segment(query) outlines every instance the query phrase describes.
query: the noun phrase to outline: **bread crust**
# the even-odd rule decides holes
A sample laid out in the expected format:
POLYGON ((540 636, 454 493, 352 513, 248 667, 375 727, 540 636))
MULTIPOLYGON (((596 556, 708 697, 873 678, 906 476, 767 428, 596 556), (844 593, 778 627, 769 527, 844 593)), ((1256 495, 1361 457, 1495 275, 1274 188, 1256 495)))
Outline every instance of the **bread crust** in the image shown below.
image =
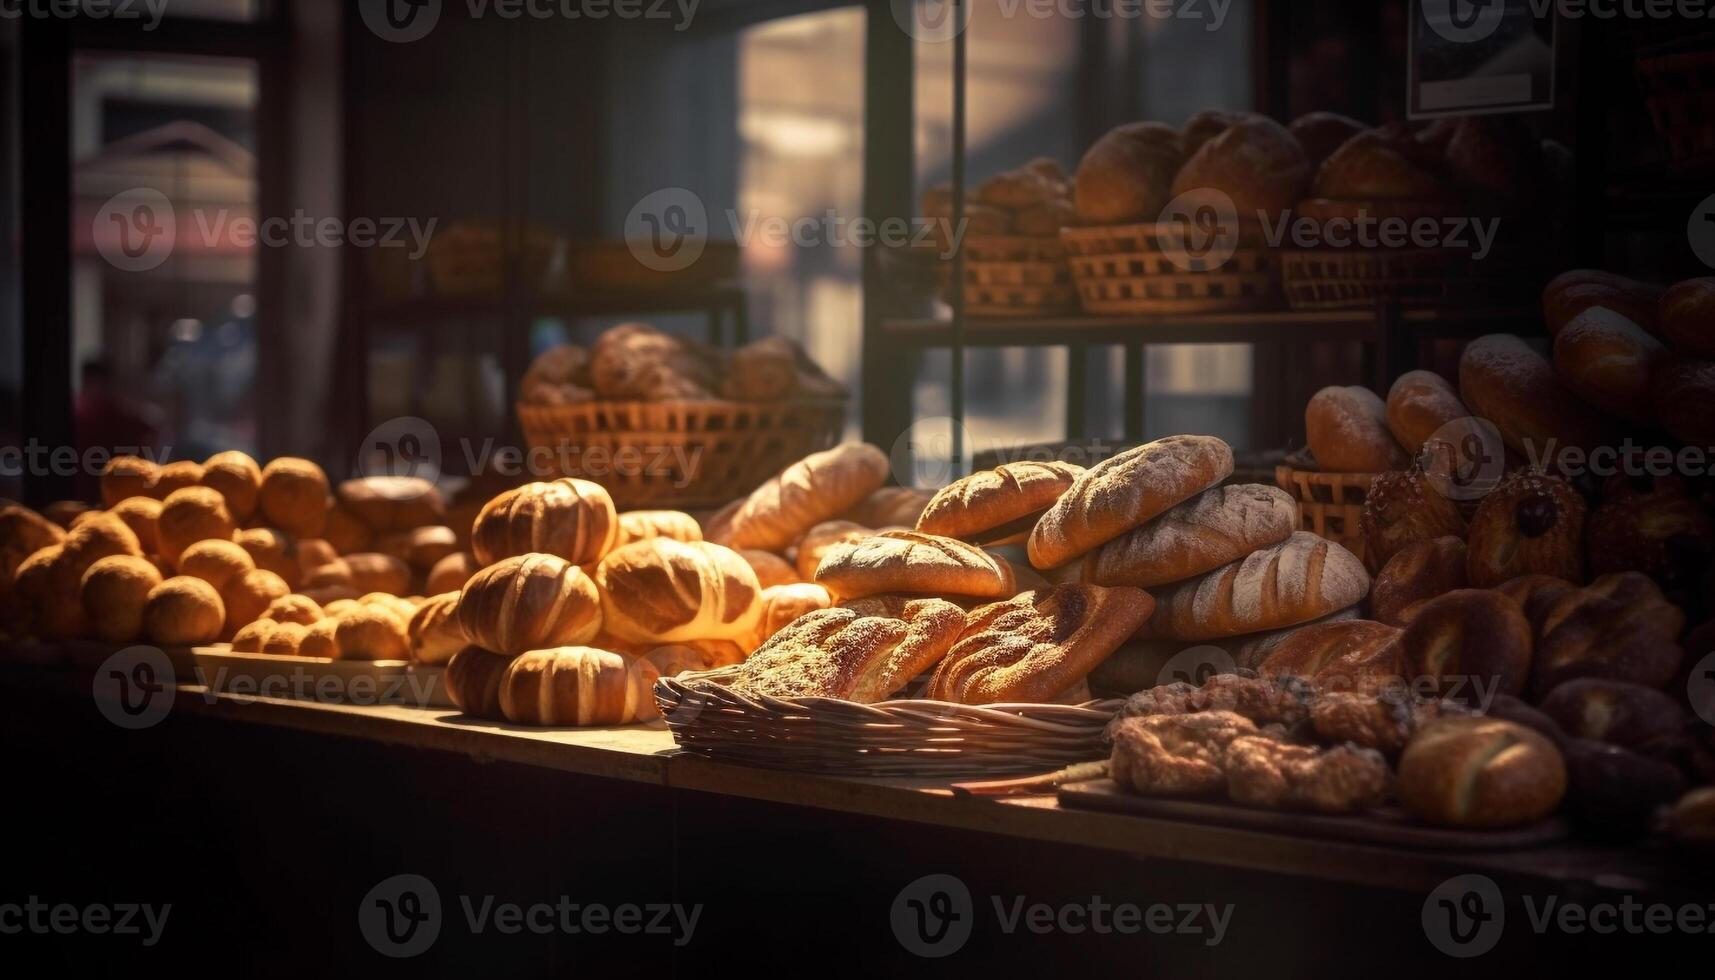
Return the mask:
POLYGON ((595 581, 600 590, 604 629, 622 639, 644 643, 664 643, 711 639, 737 639, 748 635, 756 626, 761 588, 751 567, 736 553, 719 545, 662 538, 629 544, 608 554, 595 569, 595 581))
POLYGON ((1331 386, 1319 390, 1307 403, 1305 416, 1309 447, 1321 469, 1330 472, 1373 474, 1403 468, 1408 458, 1388 427, 1386 404, 1372 391, 1361 386, 1331 386))
POLYGON ((573 477, 527 484, 496 496, 484 506, 474 522, 470 547, 479 564, 488 565, 522 554, 554 554, 576 565, 594 565, 613 548, 619 536, 619 520, 610 494, 598 484, 573 477))
POLYGON ((1087 150, 1077 169, 1073 199, 1078 220, 1085 225, 1116 225, 1157 221, 1170 196, 1169 190, 1184 158, 1180 133, 1167 125, 1146 122, 1122 125, 1102 136, 1087 150))
POLYGON ((1254 552, 1283 542, 1299 528, 1300 518, 1297 500, 1279 488, 1258 484, 1218 486, 1172 508, 1160 516, 1102 545, 1084 559, 1084 581, 1098 585, 1149 588, 1179 581, 1209 572, 1254 552))
POLYGON ((1367 595, 1371 581, 1360 560, 1338 544, 1302 530, 1280 543, 1158 594, 1156 612, 1143 629, 1147 636, 1196 641, 1220 639, 1305 623, 1356 604, 1367 595))
POLYGON ((1489 420, 1500 433, 1504 442, 1531 462, 1552 465, 1560 450, 1567 448, 1590 449, 1611 442, 1611 425, 1582 403, 1561 380, 1550 363, 1516 335, 1498 334, 1481 337, 1468 344, 1460 360, 1459 386, 1462 399, 1475 415, 1489 420))
POLYGON ((1426 443, 1436 432, 1449 423, 1469 416, 1470 412, 1451 383, 1434 372, 1417 369, 1401 375, 1390 388, 1386 403, 1387 424, 1394 437, 1408 454, 1414 457, 1420 453, 1426 443))
POLYGON ((498 680, 498 703, 501 714, 511 723, 536 726, 580 726, 629 724, 655 717, 658 713, 651 693, 659 672, 653 662, 581 645, 528 651, 506 664, 498 680))
POLYGON ((534 554, 508 558, 481 571, 465 585, 458 607, 458 625, 475 645, 504 656, 515 656, 527 650, 586 643, 602 628, 602 603, 595 583, 579 568, 554 555, 534 554))
POLYGON ((1524 726, 1491 717, 1445 717, 1428 724, 1408 745, 1399 764, 1398 792, 1402 804, 1412 814, 1431 823, 1457 827, 1492 828, 1525 825, 1548 816, 1559 805, 1567 790, 1567 770, 1560 752, 1546 737, 1524 726))
POLYGON ((1555 335, 1553 345, 1554 366, 1569 388, 1593 406, 1635 422, 1653 422, 1651 376, 1667 354, 1667 349, 1634 321, 1604 306, 1593 306, 1579 313, 1555 335))
POLYGON ((738 693, 782 698, 829 697, 869 704, 884 699, 940 660, 962 632, 966 617, 957 607, 941 599, 894 600, 890 602, 865 599, 852 604, 811 612, 793 621, 752 653, 731 685, 738 693))
POLYGON ((1510 475, 1480 503, 1471 523, 1468 544, 1467 579, 1478 588, 1494 587, 1522 575, 1545 574, 1575 582, 1584 582, 1584 529, 1587 507, 1581 495, 1562 479, 1546 474, 1522 470, 1510 475))
POLYGON ((1421 604, 1467 585, 1467 547, 1463 540, 1451 535, 1415 542, 1395 554, 1377 575, 1371 593, 1371 612, 1378 621, 1397 627, 1405 627, 1421 604))
POLYGON ((718 513, 704 529, 707 540, 733 548, 782 552, 812 526, 847 511, 883 485, 891 468, 887 456, 874 446, 861 443, 848 443, 807 457, 791 465, 759 487, 729 512, 718 513))
POLYGON ((1029 535, 1029 527, 996 536, 992 531, 1044 511, 1071 487, 1084 468, 1075 464, 1053 461, 1026 461, 1001 465, 993 469, 972 474, 945 487, 932 497, 916 522, 916 531, 993 546, 1024 541, 1029 535))
POLYGON ((889 531, 868 536, 858 541, 838 544, 831 548, 815 571, 814 580, 840 598, 854 598, 889 593, 960 596, 995 599, 1015 594, 1015 579, 1010 565, 977 547, 955 539, 909 531, 889 531))
POLYGON ((1410 680, 1431 682, 1440 695, 1460 701, 1479 704, 1496 694, 1519 695, 1524 689, 1531 670, 1532 645, 1530 625, 1517 604, 1498 592, 1478 589, 1460 589, 1425 602, 1400 637, 1410 680))

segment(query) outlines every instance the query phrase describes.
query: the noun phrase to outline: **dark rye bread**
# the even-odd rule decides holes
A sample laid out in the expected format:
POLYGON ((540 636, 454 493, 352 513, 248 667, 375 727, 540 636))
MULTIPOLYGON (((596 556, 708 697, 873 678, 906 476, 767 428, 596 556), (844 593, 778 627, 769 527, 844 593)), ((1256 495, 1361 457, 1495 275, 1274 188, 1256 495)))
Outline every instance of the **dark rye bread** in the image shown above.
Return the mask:
POLYGON ((782 629, 751 654, 729 686, 737 693, 781 698, 828 697, 865 703, 883 700, 941 659, 965 627, 965 615, 958 607, 939 599, 892 601, 861 600, 854 608, 836 607, 806 613, 782 629))
POLYGON ((1024 461, 974 473, 943 488, 931 499, 916 523, 916 530, 990 546, 1024 541, 1042 513, 1055 502, 1085 470, 1076 464, 1053 461, 1024 461))
POLYGON ((1213 640, 1305 623, 1361 602, 1368 592, 1371 581, 1359 558, 1339 545, 1308 532, 1296 532, 1285 541, 1201 577, 1183 583, 1157 597, 1157 609, 1141 635, 1182 640, 1213 640))
POLYGON ((1097 585, 1148 588, 1200 575, 1287 539, 1299 526, 1298 504, 1293 497, 1275 486, 1244 484, 1213 488, 1107 543, 1085 557, 1084 580, 1097 585))
POLYGON ((1015 594, 1015 580, 1010 564, 973 545, 950 538, 910 531, 887 531, 830 548, 815 571, 814 580, 838 597, 857 597, 888 593, 932 594, 997 599, 1015 594))
POLYGON ((1180 435, 1152 442, 1116 455, 1086 471, 1044 514, 1028 537, 1030 563, 1041 570, 1060 566, 1151 520, 1180 503, 1221 483, 1234 470, 1231 448, 1216 437, 1180 435))

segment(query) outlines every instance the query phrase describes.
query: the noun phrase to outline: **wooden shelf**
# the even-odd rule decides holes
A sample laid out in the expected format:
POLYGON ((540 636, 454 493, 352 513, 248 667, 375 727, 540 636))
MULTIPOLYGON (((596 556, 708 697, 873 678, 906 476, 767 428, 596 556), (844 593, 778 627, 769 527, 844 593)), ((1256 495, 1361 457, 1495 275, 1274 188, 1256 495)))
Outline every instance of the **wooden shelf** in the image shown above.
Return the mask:
MULTIPOLYGON (((738 284, 721 284, 704 289, 688 290, 628 290, 591 292, 567 296, 531 295, 524 298, 521 305, 528 315, 573 317, 677 312, 701 312, 713 309, 732 310, 742 305, 744 293, 738 284)), ((505 296, 480 295, 476 296, 424 296, 376 302, 365 308, 366 316, 381 321, 462 318, 501 317, 509 312, 505 296)))

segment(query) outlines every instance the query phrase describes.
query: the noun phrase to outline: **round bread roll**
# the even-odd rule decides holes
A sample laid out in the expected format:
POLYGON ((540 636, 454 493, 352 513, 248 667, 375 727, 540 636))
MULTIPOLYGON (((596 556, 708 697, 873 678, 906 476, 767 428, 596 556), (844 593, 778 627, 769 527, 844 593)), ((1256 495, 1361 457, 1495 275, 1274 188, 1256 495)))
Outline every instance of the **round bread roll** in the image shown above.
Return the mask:
POLYGON ((263 613, 262 618, 278 622, 295 622, 309 627, 324 617, 324 611, 315 601, 301 594, 289 594, 273 599, 263 613))
POLYGON ((338 485, 336 497, 340 506, 377 533, 404 531, 428 525, 442 524, 445 513, 444 500, 434 484, 423 478, 404 476, 374 476, 347 480, 338 485))
POLYGON ((1305 410, 1309 447, 1323 471, 1346 473, 1379 473, 1403 468, 1408 459, 1389 429, 1385 402, 1373 392, 1361 386, 1332 386, 1319 390, 1309 401, 1305 410))
POLYGON ((248 552, 232 541, 209 539, 196 543, 185 549, 178 561, 178 573, 202 579, 219 591, 224 591, 229 584, 256 568, 248 552))
POLYGON ((215 490, 221 494, 234 521, 241 524, 249 520, 256 511, 261 481, 261 469, 249 455, 238 451, 227 451, 213 455, 202 464, 202 485, 215 490))
POLYGON ((1064 197, 1070 191, 1057 162, 1047 158, 1038 158, 1030 164, 997 174, 981 182, 972 190, 972 196, 976 201, 994 206, 1017 210, 1033 207, 1064 197))
POLYGON ((201 485, 203 477, 203 468, 199 462, 184 460, 167 463, 160 468, 154 492, 164 500, 178 490, 201 485))
POLYGON ((177 576, 163 581, 149 592, 143 608, 142 619, 144 636, 158 646, 187 646, 214 642, 221 634, 225 619, 225 609, 219 594, 212 586, 200 579, 188 576, 177 576))
POLYGON ((1519 207, 1531 207, 1535 202, 1545 181, 1541 143, 1515 118, 1498 115, 1460 116, 1453 124, 1443 152, 1443 157, 1450 177, 1463 188, 1475 192, 1478 199, 1519 207))
POLYGON ((1569 388, 1595 407, 1633 421, 1646 422, 1653 420, 1651 376, 1668 352, 1662 344, 1634 322, 1607 307, 1593 306, 1577 315, 1554 336, 1554 366, 1569 388))
POLYGON ((500 494, 483 507, 472 528, 471 550, 480 565, 491 565, 503 559, 525 554, 555 554, 574 564, 593 565, 612 549, 619 535, 619 521, 611 496, 598 483, 572 478, 565 478, 546 483, 532 483, 500 494))
POLYGON ((1715 361, 1715 276, 1684 280, 1674 285, 1663 294, 1660 303, 1659 334, 1675 351, 1683 356, 1715 361))
POLYGON ((847 511, 881 487, 891 469, 888 457, 872 445, 850 442, 812 455, 792 464, 759 487, 734 508, 716 514, 704 529, 707 540, 738 550, 749 549, 780 552, 801 538, 808 529, 847 511))
POLYGON ((1220 135, 1244 117, 1247 113, 1215 109, 1206 109, 1195 112, 1180 130, 1183 158, 1188 159, 1210 140, 1220 135))
POLYGON ((67 534, 59 546, 62 554, 61 561, 69 578, 69 584, 73 592, 82 576, 94 562, 112 555, 142 556, 141 548, 136 536, 125 522, 109 513, 103 513, 83 522, 67 534))
POLYGON ((1579 591, 1577 586, 1563 579, 1548 575, 1525 575, 1510 580, 1494 590, 1518 604, 1531 625, 1533 644, 1540 644, 1545 633, 1544 626, 1547 618, 1557 603, 1565 596, 1573 592, 1579 591))
POLYGON ((299 641, 298 656, 332 660, 341 658, 337 637, 339 619, 329 613, 309 626, 303 638, 299 641))
POLYGON ((1040 570, 1061 566, 1222 482, 1234 469, 1231 448, 1219 438, 1203 436, 1173 436, 1122 452, 1086 471, 1050 506, 1032 530, 1028 540, 1029 563, 1040 570))
POLYGON ((272 620, 264 619, 249 623, 236 632, 230 640, 231 651, 238 652, 260 653, 277 623, 272 620))
POLYGON ((156 488, 160 473, 160 467, 152 461, 132 455, 122 455, 111 458, 104 467, 99 479, 103 507, 112 508, 121 502, 132 497, 152 497, 158 499, 165 495, 157 493, 156 488))
POLYGON ((1543 319, 1549 335, 1553 336, 1580 314, 1593 307, 1602 306, 1618 313, 1652 333, 1657 331, 1659 310, 1665 298, 1661 287, 1600 270, 1578 269, 1562 273, 1549 282, 1542 294, 1543 319))
POLYGON ((89 515, 103 513, 93 509, 88 503, 77 500, 54 501, 44 506, 41 512, 44 517, 66 530, 72 530, 79 520, 85 518, 89 515))
POLYGON ((260 653, 279 656, 295 656, 299 655, 302 644, 308 633, 308 627, 298 623, 282 623, 276 622, 270 624, 262 640, 260 653))
POLYGON ((52 545, 34 553, 18 566, 12 585, 12 594, 6 598, 7 616, 16 634, 46 640, 66 640, 78 638, 88 631, 79 594, 81 578, 88 566, 81 568, 66 556, 63 545, 52 545))
POLYGON ((304 579, 305 589, 320 589, 330 587, 344 587, 358 594, 379 592, 397 596, 410 592, 411 570, 404 562, 392 556, 378 553, 361 553, 343 556, 310 572, 304 579))
POLYGON ((252 528, 236 532, 233 541, 248 553, 256 567, 272 571, 294 588, 301 582, 302 575, 297 542, 281 532, 271 528, 252 528))
POLYGON ((157 526, 160 553, 170 563, 176 564, 185 550, 196 542, 213 539, 231 543, 236 527, 221 495, 208 487, 194 486, 173 492, 164 500, 157 526))
POLYGON ((1449 189, 1437 174, 1431 161, 1409 136, 1401 137, 1392 130, 1365 130, 1351 137, 1327 156, 1314 177, 1311 194, 1315 198, 1355 201, 1440 201, 1450 197, 1449 189))
POLYGON ((476 646, 507 656, 515 656, 527 650, 586 643, 601 631, 603 599, 594 582, 578 567, 555 555, 533 554, 509 558, 483 569, 464 586, 458 608, 458 626, 476 646))
POLYGON ((722 396, 734 400, 755 401, 780 401, 791 394, 796 383, 799 351, 794 343, 785 337, 769 336, 752 342, 732 352, 721 388, 722 396))
POLYGON ((222 635, 229 638, 241 627, 265 616, 274 601, 290 595, 290 589, 281 577, 271 571, 252 569, 228 582, 220 591, 226 615, 222 635))
POLYGON ((814 572, 814 581, 842 600, 884 594, 907 594, 999 599, 1017 595, 1016 580, 1010 564, 967 542, 913 531, 886 531, 838 545, 829 550, 814 572))
POLYGON ((1368 128, 1361 123, 1348 117, 1331 112, 1317 111, 1300 116, 1291 123, 1288 130, 1304 151, 1311 173, 1316 173, 1324 162, 1342 145, 1368 128))
POLYGON ((958 539, 990 547, 1026 541, 1040 516, 1072 486, 1085 469, 1072 463, 1025 461, 974 473, 943 488, 929 502, 916 522, 916 531, 958 539))
POLYGON ((1521 470, 1507 478, 1480 503, 1469 528, 1467 574, 1471 586, 1490 588, 1522 575, 1545 574, 1575 582, 1584 582, 1584 529, 1587 507, 1583 499, 1564 479, 1521 470))
POLYGON ((153 554, 159 552, 158 524, 162 505, 160 500, 140 496, 128 498, 111 507, 107 512, 125 522, 135 535, 144 554, 153 554))
POLYGON ((512 658, 499 656, 472 645, 458 651, 447 664, 444 682, 448 696, 464 714, 477 718, 496 721, 506 720, 500 709, 500 684, 506 668, 512 658))
POLYGON ((1221 191, 1233 201, 1241 221, 1250 223, 1285 212, 1306 196, 1312 174, 1303 149, 1286 128, 1264 116, 1249 113, 1233 123, 1228 129, 1204 143, 1182 166, 1172 184, 1170 198, 1206 187, 1221 191))
POLYGON ((342 659, 367 661, 394 660, 406 660, 409 656, 409 646, 405 624, 393 610, 377 605, 360 605, 339 615, 334 632, 334 639, 342 659))
POLYGON ((734 552, 717 544, 659 539, 624 546, 610 553, 596 568, 595 579, 601 593, 602 619, 606 630, 621 639, 636 642, 663 643, 705 639, 739 639, 751 634, 759 614, 760 586, 751 567, 734 552))
POLYGON ((1401 638, 1408 671, 1414 680, 1427 680, 1442 697, 1473 704, 1485 704, 1495 694, 1519 695, 1530 677, 1532 642, 1530 626, 1518 604, 1497 592, 1479 589, 1459 589, 1427 601, 1418 610, 1401 638))
POLYGON ((339 557, 339 553, 324 539, 311 539, 298 540, 297 547, 298 562, 301 572, 306 574, 315 569, 331 563, 339 557))
POLYGON ((1085 154, 1077 168, 1074 193, 1076 217, 1084 225, 1118 225, 1157 221, 1171 197, 1169 190, 1184 158, 1180 134, 1170 126, 1149 122, 1121 125, 1098 139, 1085 154))
POLYGON ((525 375, 525 381, 553 384, 583 384, 588 381, 588 352, 585 348, 571 344, 559 344, 545 350, 533 359, 525 375))
POLYGON ((9 504, 0 507, 0 597, 4 597, 11 586, 17 569, 30 556, 43 549, 61 544, 65 537, 65 530, 23 505, 9 504))
POLYGON ((1687 445, 1701 447, 1715 446, 1715 415, 1707 407, 1715 403, 1715 362, 1681 360, 1673 359, 1663 363, 1654 378, 1654 412, 1661 425, 1687 445))
POLYGON ((1383 473, 1374 479, 1366 496, 1361 518, 1361 526, 1365 539, 1365 557, 1371 567, 1382 568, 1402 549, 1417 542, 1444 536, 1463 538, 1467 535, 1467 522, 1454 502, 1437 490, 1415 465, 1408 470, 1383 473))
POLYGON ((322 538, 340 554, 372 551, 375 546, 376 535, 372 528, 344 507, 336 503, 327 509, 320 534, 322 538))
POLYGON ((1083 580, 1096 585, 1148 588, 1192 578, 1241 559, 1252 552, 1284 542, 1300 527, 1298 501, 1279 488, 1252 484, 1215 487, 1185 502, 1157 518, 1106 543, 1085 558, 1083 580))
POLYGON ((703 537, 702 529, 690 515, 680 511, 668 510, 638 510, 618 514, 619 532, 615 547, 639 541, 664 537, 684 542, 701 541, 703 537))
POLYGON ((1386 422, 1393 436, 1409 455, 1415 457, 1421 452, 1426 442, 1447 424, 1468 417, 1470 413, 1451 383, 1434 372, 1419 370, 1402 374, 1390 388, 1386 404, 1386 422))
POLYGON ((833 520, 820 523, 808 530, 796 546, 796 556, 795 581, 811 581, 826 554, 838 545, 856 542, 875 534, 874 529, 844 520, 833 520))
POLYGON ((1681 737, 1688 722, 1688 714, 1672 696, 1642 685, 1597 678, 1586 678, 1568 681, 1554 688, 1542 701, 1540 709, 1572 737, 1592 739, 1648 753, 1666 751, 1681 737))
POLYGON ((500 713, 513 724, 544 726, 624 725, 652 718, 658 714, 652 692, 659 671, 648 659, 630 659, 614 653, 582 646, 532 650, 507 663, 497 685, 500 713))
POLYGON ((299 538, 321 537, 328 510, 329 486, 326 475, 318 465, 308 460, 292 457, 283 457, 272 460, 264 467, 258 498, 259 511, 267 524, 299 538))
POLYGON ((1552 741, 1537 732, 1512 722, 1487 717, 1442 717, 1425 726, 1410 742, 1400 760, 1397 789, 1400 801, 1408 812, 1431 823, 1454 827, 1497 828, 1530 824, 1551 814, 1564 798, 1568 781, 1564 760, 1552 741))
POLYGON ((426 573, 444 558, 459 551, 457 536, 450 528, 438 525, 426 525, 408 531, 387 533, 376 541, 376 550, 393 556, 405 562, 413 568, 426 573))
POLYGON ((1409 624, 1424 602, 1467 586, 1467 548, 1465 542, 1457 537, 1444 536, 1416 542, 1402 549, 1389 560, 1376 577, 1371 594, 1371 610, 1375 620, 1395 627, 1403 627, 1409 624))
POLYGON ((85 573, 81 580, 80 599, 92 639, 115 643, 128 643, 142 636, 144 606, 152 590, 163 581, 155 566, 143 558, 125 555, 114 555, 97 560, 85 573))
POLYGON ((446 556, 435 564, 428 573, 424 590, 432 595, 458 591, 481 569, 472 555, 467 552, 460 551, 446 556))
POLYGON ((469 642, 459 627, 456 613, 460 596, 458 592, 448 592, 428 598, 415 612, 408 623, 407 631, 409 639, 411 658, 414 662, 433 665, 446 663, 469 642))
POLYGON ((1474 414, 1493 422, 1506 444, 1535 465, 1553 465, 1557 449, 1572 448, 1587 450, 1609 443, 1610 426, 1567 390, 1547 360, 1514 335, 1487 335, 1469 343, 1461 357, 1459 373, 1461 397, 1474 414))
POLYGON ((765 590, 774 586, 799 582, 801 578, 792 564, 779 556, 769 552, 752 549, 744 549, 737 552, 755 572, 760 587, 765 590))
POLYGON ((760 595, 760 609, 755 627, 750 635, 741 645, 747 651, 756 649, 787 625, 803 615, 816 610, 830 608, 834 599, 825 587, 814 583, 794 582, 764 588, 760 595))

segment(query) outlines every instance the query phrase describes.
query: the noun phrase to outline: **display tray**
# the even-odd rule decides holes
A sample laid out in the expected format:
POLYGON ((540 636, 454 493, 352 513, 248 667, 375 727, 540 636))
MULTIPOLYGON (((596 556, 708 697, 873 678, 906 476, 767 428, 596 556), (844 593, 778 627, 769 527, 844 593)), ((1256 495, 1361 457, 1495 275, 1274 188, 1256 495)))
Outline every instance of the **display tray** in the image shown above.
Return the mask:
POLYGON ((1564 818, 1556 817, 1522 828, 1487 831, 1438 828, 1415 823, 1398 807, 1382 808, 1359 815, 1341 816, 1254 808, 1226 802, 1143 796, 1122 790, 1112 779, 1067 783, 1058 788, 1058 801, 1064 807, 1133 814, 1138 816, 1364 844, 1372 844, 1419 850, 1452 851, 1491 851, 1524 849, 1552 844, 1570 838, 1570 829, 1564 818))
POLYGON ((229 694, 362 704, 408 704, 431 707, 432 690, 444 687, 436 676, 410 672, 410 663, 400 660, 362 661, 238 652, 224 645, 194 648, 194 678, 212 691, 229 694))
MULTIPOLYGON (((75 669, 92 671, 97 669, 118 652, 137 646, 152 646, 148 644, 119 644, 87 640, 65 642, 62 649, 65 658, 75 669)), ((193 647, 188 646, 153 647, 162 651, 172 666, 175 677, 184 682, 193 681, 196 677, 196 664, 193 647)))

